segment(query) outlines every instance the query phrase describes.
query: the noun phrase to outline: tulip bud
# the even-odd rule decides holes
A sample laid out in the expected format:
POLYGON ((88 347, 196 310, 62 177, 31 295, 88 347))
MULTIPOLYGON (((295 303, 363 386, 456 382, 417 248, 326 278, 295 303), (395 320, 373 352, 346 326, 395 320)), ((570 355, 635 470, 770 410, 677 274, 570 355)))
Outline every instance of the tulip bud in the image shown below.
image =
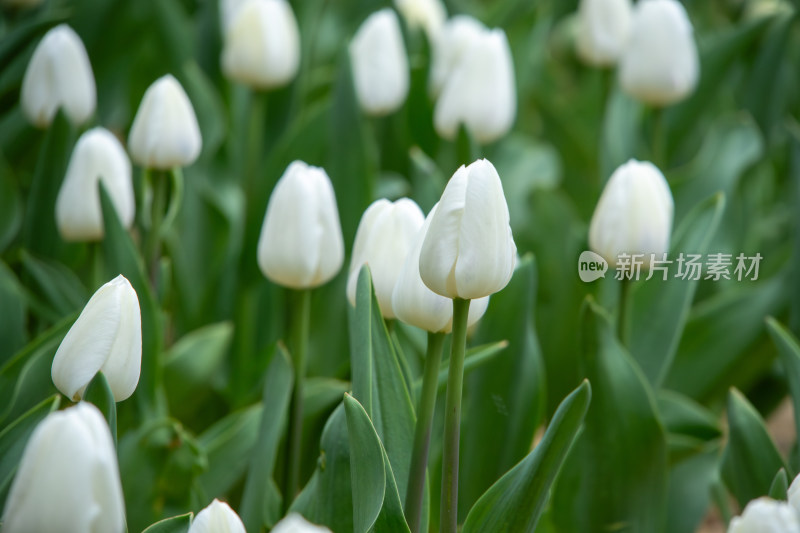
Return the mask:
POLYGON ((800 521, 791 506, 785 502, 778 501, 763 497, 748 502, 741 516, 732 519, 728 529, 728 533, 800 533, 800 521))
POLYGON ((304 517, 297 513, 291 513, 276 524, 270 533, 332 533, 328 528, 310 523, 304 517))
POLYGON ((452 72, 459 63, 471 45, 487 30, 481 22, 469 15, 456 15, 447 21, 438 33, 432 43, 431 69, 429 82, 431 96, 437 96, 452 72))
POLYGON ((129 151, 134 162, 144 167, 168 170, 172 168, 190 165, 195 161, 201 152, 202 140, 196 116, 190 100, 179 82, 171 75, 165 75, 154 82, 146 91, 133 121, 128 140, 129 151))
POLYGON ((34 430, 26 445, 6 502, 1 529, 3 533, 33 532, 40 533, 75 533, 98 532, 121 533, 125 531, 125 508, 116 453, 109 428, 100 411, 89 403, 82 402, 73 407, 48 414, 34 430))
POLYGON ((198 513, 194 518, 189 529, 188 533, 245 533, 245 528, 240 518, 237 514, 227 503, 214 499, 212 503, 198 513))
POLYGON ((658 168, 651 163, 631 160, 615 170, 605 187, 601 195, 591 220, 589 231, 589 245, 592 250, 602 256, 614 267, 617 263, 617 259, 620 254, 644 254, 644 261, 649 260, 650 254, 656 254, 659 258, 669 250, 674 204, 668 183, 658 168))
POLYGON ((434 39, 444 24, 446 17, 446 10, 441 0, 395 0, 395 7, 402 15, 410 29, 422 28, 427 35, 430 42, 434 39))
POLYGON ((133 223, 135 211, 134 194, 131 173, 131 163, 122 145, 107 129, 97 127, 84 133, 78 141, 73 151, 64 181, 61 186, 56 203, 56 221, 60 233, 65 240, 74 241, 90 241, 103 239, 104 229, 101 206, 98 190, 98 181, 102 180, 122 224, 128 229, 133 223))
POLYGON ((630 32, 632 12, 631 0, 581 0, 578 12, 577 51, 580 58, 588 64, 598 66, 606 66, 615 64, 626 46, 630 32))
POLYGON ((221 35, 224 37, 231 25, 237 12, 242 5, 249 0, 220 0, 219 6, 220 24, 221 35))
POLYGON ((376 116, 389 114, 401 107, 407 96, 409 87, 409 66, 401 29, 395 12, 387 8, 371 14, 362 24, 356 33, 350 45, 349 50, 353 73, 356 94, 361 108, 368 114, 376 116))
POLYGON ((622 89, 638 100, 656 106, 664 106, 680 101, 693 92, 699 78, 699 59, 693 35, 692 25, 682 4, 676 0, 642 0, 634 7, 631 36, 627 46, 620 59, 619 74, 622 89))
POLYGON ((509 46, 505 33, 501 30, 495 29, 480 34, 472 43, 448 77, 436 104, 434 112, 434 124, 439 135, 446 139, 454 139, 462 123, 478 141, 483 144, 493 142, 508 132, 513 124, 516 113, 516 94, 513 63, 509 46))
POLYGON ((800 517, 800 474, 794 478, 794 479, 789 488, 787 493, 788 499, 789 504, 793 507, 796 512, 800 517))
POLYGON ((96 103, 96 90, 94 77, 89 58, 83 43, 78 35, 67 24, 61 24, 47 32, 36 48, 24 74, 21 90, 21 106, 25 115, 34 126, 44 128, 52 123, 58 108, 62 108, 69 119, 75 124, 81 124, 87 121, 95 111, 96 103))
POLYGON ((297 289, 316 287, 330 280, 340 271, 344 257, 344 245, 334 191, 328 175, 322 168, 310 166, 301 161, 292 162, 276 185, 268 204, 257 249, 259 267, 266 277, 278 284, 297 289))
MULTIPOLYGON (((421 279, 419 265, 422 246, 438 204, 436 204, 426 218, 423 226, 418 232, 412 248, 403 264, 393 290, 392 297, 392 308, 395 315, 398 319, 406 323, 430 332, 450 332, 452 328, 453 305, 450 299, 435 293, 428 288, 421 279)), ((470 306, 468 317, 468 326, 472 326, 482 317, 488 307, 489 297, 473 300, 470 306)))
POLYGON ((142 353, 142 339, 140 309, 137 294, 126 278, 119 275, 96 291, 62 341, 54 357, 51 373, 54 384, 64 395, 73 400, 81 399, 86 387, 100 370, 104 373, 116 401, 122 401, 131 396, 137 386, 140 374, 142 353))
POLYGON ((353 306, 356 302, 356 290, 359 273, 363 265, 369 265, 376 296, 382 315, 390 320, 395 317, 392 307, 392 291, 406 257, 411 249, 415 238, 424 221, 424 215, 416 203, 408 198, 403 198, 393 203, 385 199, 381 199, 372 203, 363 214, 356 233, 347 286, 347 296, 353 306))
POLYGON ((419 267, 421 277, 426 286, 436 293, 449 298, 475 299, 488 296, 504 288, 512 277, 516 261, 516 248, 509 223, 509 213, 501 181, 494 166, 487 159, 481 159, 466 167, 460 167, 447 184, 423 242, 420 254, 419 267))
POLYGON ((235 11, 230 24, 225 33, 224 46, 222 54, 222 70, 229 79, 260 89, 274 88, 286 85, 296 76, 300 61, 300 37, 296 19, 289 3, 285 0, 248 0, 235 11))

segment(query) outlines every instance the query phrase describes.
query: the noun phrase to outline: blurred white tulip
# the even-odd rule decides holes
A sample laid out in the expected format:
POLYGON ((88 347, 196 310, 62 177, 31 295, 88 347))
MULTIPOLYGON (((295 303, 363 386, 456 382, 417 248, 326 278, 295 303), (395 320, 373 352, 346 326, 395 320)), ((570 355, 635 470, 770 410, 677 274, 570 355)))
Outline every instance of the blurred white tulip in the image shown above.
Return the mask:
POLYGON ((49 414, 34 430, 26 445, 7 499, 0 529, 4 533, 125 533, 125 508, 116 453, 109 428, 100 411, 92 404, 81 402, 76 406, 49 414))
POLYGON ((297 513, 290 513, 273 527, 270 533, 332 533, 328 528, 310 523, 304 517, 297 513))
POLYGON ((249 0, 220 0, 219 4, 220 26, 220 34, 224 37, 233 21, 237 11, 242 5, 249 0))
POLYGON ((404 18, 409 28, 413 30, 419 28, 423 28, 430 42, 436 37, 443 26, 447 15, 445 7, 441 0, 395 0, 394 4, 396 8, 404 18))
POLYGON ((171 75, 165 75, 154 82, 145 92, 132 124, 128 140, 128 147, 133 161, 142 167, 168 170, 172 168, 190 165, 199 157, 202 146, 202 139, 196 116, 190 100, 180 83, 171 75))
POLYGON ((355 305, 357 281, 361 268, 365 264, 369 266, 375 292, 382 315, 389 319, 396 318, 392 308, 392 293, 403 264, 424 221, 424 215, 419 207, 413 200, 403 198, 393 203, 385 199, 380 199, 372 203, 363 214, 356 232, 346 291, 350 304, 355 305))
POLYGON ((210 505, 198 512, 192 521, 188 533, 245 533, 245 528, 240 518, 237 514, 227 503, 214 499, 210 505))
POLYGON ((69 120, 77 125, 83 124, 93 115, 96 105, 96 89, 94 76, 87 52, 79 36, 67 24, 62 24, 48 31, 37 46, 24 74, 21 90, 21 107, 28 120, 36 127, 45 128, 51 124, 58 109, 62 108, 69 120))
POLYGON ((264 275, 275 283, 297 289, 315 287, 327 282, 340 271, 344 258, 344 245, 334 191, 328 175, 322 168, 314 167, 300 161, 292 162, 277 183, 269 200, 258 244, 258 264, 264 275))
POLYGON ((478 39, 487 29, 479 20, 467 15, 456 15, 446 22, 433 40, 431 54, 431 68, 429 82, 429 88, 432 96, 438 96, 446 81, 474 41, 478 39))
POLYGON ((797 475, 792 482, 788 490, 788 501, 800 517, 800 475, 797 475))
POLYGON ((516 248, 509 223, 509 213, 500 178, 494 166, 487 159, 481 159, 466 167, 460 167, 448 182, 424 239, 420 253, 419 268, 422 281, 433 291, 448 298, 475 299, 491 295, 505 287, 511 278, 516 264, 516 248))
POLYGON ((55 211, 57 226, 62 237, 69 241, 89 241, 103 239, 104 228, 98 188, 98 181, 102 182, 109 195, 119 218, 124 227, 129 228, 134 221, 135 205, 132 177, 131 163, 123 147, 116 137, 106 129, 98 127, 85 132, 78 141, 73 151, 65 177, 58 194, 55 211))
POLYGON ((366 114, 376 116, 385 115, 395 111, 401 107, 407 96, 409 87, 409 65, 402 34, 397 16, 393 10, 386 8, 371 14, 358 29, 349 47, 355 89, 359 104, 366 114))
POLYGON ((579 57, 588 64, 598 66, 607 66, 615 64, 626 46, 630 33, 632 13, 632 5, 631 0, 581 0, 578 11, 577 50, 579 57))
POLYGON ((64 338, 56 352, 51 371, 53 381, 58 390, 73 401, 81 398, 87 386, 99 371, 103 371, 117 403, 133 395, 140 376, 142 353, 142 335, 140 309, 137 294, 126 278, 119 275, 96 291, 64 338))
POLYGON ((785 502, 773 500, 769 498, 763 497, 751 501, 746 506, 741 516, 733 518, 729 524, 728 533, 800 533, 800 520, 792 507, 785 502))

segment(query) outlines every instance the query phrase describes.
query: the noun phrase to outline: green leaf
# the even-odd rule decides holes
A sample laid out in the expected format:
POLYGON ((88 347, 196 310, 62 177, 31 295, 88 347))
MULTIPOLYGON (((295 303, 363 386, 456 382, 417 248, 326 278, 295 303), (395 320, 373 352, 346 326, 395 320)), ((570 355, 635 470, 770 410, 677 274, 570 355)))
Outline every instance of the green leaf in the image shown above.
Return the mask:
POLYGON ((84 400, 93 404, 101 411, 108 424, 113 440, 116 446, 117 440, 117 422, 115 398, 108 382, 103 372, 99 371, 86 387, 83 399, 84 400))
POLYGON ((591 388, 588 381, 584 382, 564 400, 555 413, 541 442, 519 463, 484 493, 470 511, 463 528, 463 533, 479 532, 483 533, 515 531, 533 533, 550 494, 550 490, 584 419, 591 400, 591 388))
POLYGON ((722 437, 722 430, 716 415, 690 398, 676 392, 668 390, 659 390, 658 395, 658 411, 669 434, 674 434, 692 437, 701 441, 711 441, 722 437))
POLYGON ((4 262, 0 261, 0 317, 4 317, 0 322, 0 364, 0 368, 18 350, 24 346, 27 340, 25 323, 27 306, 25 298, 24 289, 14 273, 4 262))
POLYGON ((785 469, 781 468, 775 476, 771 484, 768 495, 771 499, 786 501, 788 500, 788 496, 789 480, 785 469))
POLYGON ((80 310, 90 298, 86 289, 80 280, 70 268, 56 261, 35 257, 23 250, 21 254, 22 265, 29 276, 31 286, 35 286, 43 298, 53 309, 56 315, 61 316, 80 310))
MULTIPOLYGON (((502 340, 473 347, 467 350, 465 355, 464 370, 465 377, 473 371, 486 365, 492 361, 501 353, 508 348, 509 344, 508 340, 502 340)), ((439 393, 446 389, 449 361, 444 361, 440 366, 437 383, 439 393)), ((414 380, 412 387, 416 398, 422 386, 422 378, 421 376, 414 380)))
POLYGON ((197 112, 198 123, 203 134, 203 154, 207 156, 213 155, 223 142, 227 132, 227 118, 225 114, 225 109, 217 89, 204 72, 195 61, 189 61, 183 67, 183 82, 194 108, 197 112))
POLYGON ((768 494, 776 472, 782 468, 788 469, 769 435, 760 415, 740 391, 732 388, 728 396, 727 411, 729 430, 729 436, 722 463, 722 473, 723 479, 742 508, 751 500, 768 494))
POLYGON ((637 155, 637 149, 641 139, 641 122, 644 106, 616 86, 608 98, 603 119, 600 153, 600 183, 605 183, 616 168, 637 155))
MULTIPOLYGON (((766 321, 767 329, 772 339, 778 350, 779 359, 785 371, 786 377, 790 389, 796 427, 800 427, 800 345, 790 331, 772 317, 767 317, 766 321)), ((800 447, 795 446, 794 451, 795 457, 800 465, 800 447)))
POLYGON ((21 195, 18 187, 14 179, 11 169, 1 155, 0 158, 0 252, 4 251, 14 239, 17 235, 22 225, 23 215, 23 204, 21 195))
POLYGON ((189 530, 191 522, 193 518, 193 514, 192 512, 161 520, 147 527, 142 533, 187 533, 189 530))
POLYGON ((665 531, 672 533, 695 533, 708 512, 712 491, 711 487, 717 481, 720 458, 720 440, 705 442, 696 439, 686 438, 679 450, 671 441, 670 452, 670 468, 665 531))

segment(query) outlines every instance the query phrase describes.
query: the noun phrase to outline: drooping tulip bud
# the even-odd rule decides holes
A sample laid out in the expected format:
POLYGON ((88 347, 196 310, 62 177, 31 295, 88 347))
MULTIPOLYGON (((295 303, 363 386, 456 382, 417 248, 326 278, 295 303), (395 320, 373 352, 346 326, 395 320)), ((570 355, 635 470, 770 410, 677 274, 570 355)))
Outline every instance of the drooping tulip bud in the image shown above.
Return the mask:
POLYGON ((413 30, 421 27, 426 33, 431 42, 436 36, 444 24, 446 17, 446 10, 441 0, 395 0, 395 6, 405 20, 409 28, 413 30))
POLYGON ((21 107, 28 120, 36 127, 45 128, 51 124, 58 109, 62 109, 71 122, 78 125, 87 121, 95 111, 96 103, 96 89, 94 76, 87 52, 79 36, 67 24, 61 24, 47 32, 36 48, 24 74, 21 90, 21 107))
POLYGON ((516 93, 513 63, 509 46, 505 33, 500 28, 482 33, 474 39, 448 77, 436 103, 434 113, 434 124, 439 135, 446 139, 454 139, 462 123, 478 142, 484 144, 492 142, 506 134, 513 124, 516 113, 516 93))
MULTIPOLYGON (((392 294, 392 308, 396 317, 403 322, 433 333, 441 332, 448 333, 452 328, 453 305, 450 299, 433 292, 422 282, 419 265, 422 246, 438 204, 436 204, 426 218, 423 226, 417 234, 414 245, 403 264, 392 294)), ((468 326, 472 326, 482 317, 488 307, 489 297, 473 300, 470 306, 468 317, 468 326)))
POLYGON ((741 516, 732 519, 728 529, 728 533, 800 533, 800 520, 792 507, 785 502, 773 500, 769 498, 763 497, 751 501, 746 506, 741 516))
POLYGON ((258 264, 264 275, 275 283, 297 289, 316 287, 327 282, 340 271, 344 258, 344 245, 334 191, 329 178, 324 169, 308 165, 301 161, 292 162, 277 183, 268 204, 258 244, 258 264))
POLYGON ((658 168, 650 162, 642 162, 631 160, 618 168, 609 179, 601 195, 591 220, 589 231, 589 247, 607 260, 610 265, 616 266, 619 254, 644 254, 643 259, 648 262, 651 254, 656 254, 659 259, 669 250, 674 204, 668 183, 658 168))
POLYGON ((289 514, 275 525, 271 532, 272 533, 332 533, 329 529, 325 527, 313 524, 309 522, 301 515, 293 512, 289 514))
POLYGON ((245 533, 245 528, 240 518, 237 514, 227 503, 214 499, 210 504, 199 512, 194 518, 189 529, 188 533, 245 533))
POLYGON ((632 14, 631 0, 581 0, 578 11, 577 50, 579 57, 588 64, 598 66, 607 66, 615 64, 626 46, 629 38, 632 14))
POLYGON ((357 229, 351 261, 347 286, 347 295, 351 304, 355 306, 357 281, 361 268, 365 264, 369 266, 377 299, 382 315, 390 320, 395 317, 392 307, 392 293, 404 261, 412 247, 415 238, 424 221, 424 216, 420 208, 413 200, 403 198, 393 203, 385 199, 381 199, 372 203, 363 214, 357 229))
POLYGON ((26 445, 6 502, 1 529, 3 533, 31 532, 44 533, 75 533, 96 532, 121 533, 125 531, 125 508, 116 453, 109 428, 100 411, 91 404, 82 401, 76 406, 49 414, 34 430, 26 445))
POLYGON ((487 29, 479 20, 467 15, 456 15, 448 20, 437 34, 432 43, 431 69, 429 80, 429 88, 432 96, 438 96, 446 81, 474 41, 478 39, 487 29))
POLYGON ((101 180, 108 193, 119 218, 124 227, 129 228, 133 223, 135 212, 135 203, 131 172, 131 163, 123 147, 116 137, 107 130, 99 127, 85 132, 78 141, 73 151, 64 181, 61 186, 56 203, 56 221, 61 236, 67 241, 89 241, 103 239, 104 229, 101 206, 97 183, 101 180))
POLYGON ((402 34, 397 16, 393 10, 386 8, 371 14, 362 24, 356 33, 349 48, 356 94, 360 105, 366 114, 377 116, 388 114, 400 108, 405 100, 409 90, 409 66, 402 34))
POLYGON ((420 275, 425 285, 438 294, 449 298, 476 299, 491 295, 505 287, 511 278, 516 264, 516 248, 509 223, 509 213, 500 178, 494 166, 487 159, 481 159, 466 167, 460 167, 447 184, 423 242, 419 262, 420 275))
POLYGON ((676 0, 642 0, 634 7, 630 39, 620 59, 619 76, 622 89, 635 98, 650 105, 663 106, 678 102, 693 92, 699 78, 699 61, 691 22, 682 4, 676 0))
POLYGON ((124 400, 132 395, 138 383, 141 367, 142 345, 141 317, 137 294, 126 278, 119 275, 96 291, 62 341, 54 357, 51 373, 54 384, 64 395, 73 400, 80 399, 88 385, 100 370, 104 373, 116 402, 124 400))
POLYGON ((128 141, 128 147, 133 161, 142 167, 168 170, 175 167, 191 165, 201 153, 202 140, 196 116, 190 100, 180 83, 171 75, 165 75, 154 82, 145 92, 132 124, 128 141))
POLYGON ((222 56, 222 70, 229 79, 260 89, 266 89, 284 86, 296 76, 300 61, 300 36, 295 16, 289 3, 285 0, 247 0, 244 4, 238 6, 226 31, 222 56))

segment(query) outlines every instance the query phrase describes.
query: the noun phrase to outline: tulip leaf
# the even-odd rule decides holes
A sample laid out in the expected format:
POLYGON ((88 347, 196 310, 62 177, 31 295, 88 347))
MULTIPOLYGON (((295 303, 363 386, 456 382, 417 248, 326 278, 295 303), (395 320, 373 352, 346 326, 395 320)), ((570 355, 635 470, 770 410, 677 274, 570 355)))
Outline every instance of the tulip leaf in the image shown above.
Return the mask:
POLYGON ((642 104, 615 86, 608 98, 603 119, 600 158, 600 183, 604 183, 608 180, 615 169, 637 155, 637 149, 641 139, 641 120, 644 108, 642 104))
POLYGON ((26 272, 30 277, 31 286, 35 286, 43 298, 53 309, 56 315, 60 317, 81 309, 89 299, 86 289, 74 272, 66 266, 55 261, 36 257, 23 250, 21 254, 21 260, 26 272))
POLYGON ((161 520, 147 527, 142 533, 188 533, 193 517, 193 513, 192 512, 172 517, 161 520))
POLYGON ((720 440, 706 441, 689 437, 675 438, 670 434, 670 463, 666 526, 665 531, 672 533, 695 533, 708 512, 713 484, 717 481, 720 458, 720 440))
POLYGON ((25 323, 27 306, 23 287, 12 270, 6 264, 0 260, 0 314, 3 318, 0 322, 0 363, 0 367, 26 344, 26 332, 25 323))
POLYGON ((768 494, 776 472, 782 468, 789 470, 768 433, 761 416, 742 393, 734 388, 728 393, 727 412, 729 428, 728 442, 724 453, 721 471, 723 479, 742 508, 751 500, 768 494))
POLYGON ((115 398, 108 382, 103 372, 98 372, 95 376, 89 383, 84 392, 83 400, 91 403, 97 407, 102 413, 108 424, 115 446, 117 443, 117 426, 116 405, 115 398))
MULTIPOLYGON (((796 427, 800 427, 800 345, 797 340, 786 327, 782 325, 772 317, 766 318, 767 329, 773 342, 778 349, 779 360, 784 368, 791 396, 796 427)), ((794 450, 796 464, 800 464, 800 449, 796 446, 794 450)))
POLYGON ((775 476, 772 481, 768 495, 771 499, 786 501, 788 500, 788 494, 789 482, 786 470, 782 467, 775 476))
POLYGON ((555 413, 541 441, 530 453, 484 493, 468 513, 462 532, 467 533, 477 532, 498 533, 509 531, 533 533, 550 494, 550 489, 580 428, 590 403, 591 389, 588 381, 584 381, 578 388, 565 398, 555 413))
POLYGON ((185 84, 186 91, 197 113, 198 122, 203 135, 203 156, 210 156, 214 154, 224 140, 227 126, 226 122, 225 109, 216 88, 196 62, 190 61, 183 66, 183 76, 182 80, 185 84))
POLYGON ((23 218, 23 206, 22 199, 19 188, 15 182, 14 177, 10 168, 4 158, 0 154, 0 252, 4 251, 15 238, 20 230, 23 218))
MULTIPOLYGON (((465 376, 469 375, 472 371, 483 367, 491 362, 501 353, 508 348, 509 342, 504 340, 473 347, 467 350, 465 355, 464 370, 465 376)), ((445 361, 440 366, 438 377, 438 392, 443 392, 446 388, 449 362, 445 361)), ((421 376, 413 381, 413 390, 416 397, 422 386, 422 378, 421 376)))

